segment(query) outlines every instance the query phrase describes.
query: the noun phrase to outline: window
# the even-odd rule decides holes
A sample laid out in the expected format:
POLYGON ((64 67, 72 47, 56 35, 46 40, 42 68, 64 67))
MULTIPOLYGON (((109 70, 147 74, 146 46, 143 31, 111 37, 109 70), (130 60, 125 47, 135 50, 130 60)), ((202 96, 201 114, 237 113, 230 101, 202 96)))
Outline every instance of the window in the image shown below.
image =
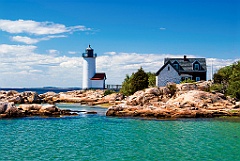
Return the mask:
POLYGON ((173 63, 173 67, 177 70, 179 70, 179 65, 178 61, 175 60, 173 63))
POLYGON ((200 69, 200 65, 196 63, 195 65, 194 63, 194 70, 199 70, 200 69))
POLYGON ((170 71, 170 66, 168 66, 168 71, 170 71))
POLYGON ((196 82, 199 81, 200 81, 200 77, 196 77, 196 82))
POLYGON ((173 64, 174 68, 178 70, 179 69, 179 65, 177 64, 173 64))

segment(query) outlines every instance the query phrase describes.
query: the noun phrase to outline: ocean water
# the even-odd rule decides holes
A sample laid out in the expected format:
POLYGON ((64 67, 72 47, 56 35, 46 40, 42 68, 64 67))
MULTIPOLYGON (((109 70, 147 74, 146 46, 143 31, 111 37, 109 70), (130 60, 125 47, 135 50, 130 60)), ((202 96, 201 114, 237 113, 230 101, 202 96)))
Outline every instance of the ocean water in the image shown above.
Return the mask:
POLYGON ((97 115, 88 115, 80 112, 79 116, 52 118, 32 117, 16 119, 0 119, 0 160, 7 161, 49 160, 72 161, 134 161, 206 161, 240 161, 240 119, 191 119, 169 120, 140 119, 107 117, 105 115, 106 109, 95 107, 82 106, 78 104, 57 104, 61 108, 77 110, 98 111, 97 115))

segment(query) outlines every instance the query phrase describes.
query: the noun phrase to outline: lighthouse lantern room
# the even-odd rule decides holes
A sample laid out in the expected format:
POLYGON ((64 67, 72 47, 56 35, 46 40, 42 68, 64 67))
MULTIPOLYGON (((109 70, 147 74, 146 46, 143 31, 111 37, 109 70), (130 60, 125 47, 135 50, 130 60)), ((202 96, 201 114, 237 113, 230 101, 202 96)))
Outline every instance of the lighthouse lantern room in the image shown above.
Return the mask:
POLYGON ((88 48, 86 48, 85 53, 82 54, 83 60, 83 75, 82 88, 85 89, 104 89, 105 87, 106 74, 104 73, 96 73, 96 59, 97 55, 91 47, 90 44, 88 48))

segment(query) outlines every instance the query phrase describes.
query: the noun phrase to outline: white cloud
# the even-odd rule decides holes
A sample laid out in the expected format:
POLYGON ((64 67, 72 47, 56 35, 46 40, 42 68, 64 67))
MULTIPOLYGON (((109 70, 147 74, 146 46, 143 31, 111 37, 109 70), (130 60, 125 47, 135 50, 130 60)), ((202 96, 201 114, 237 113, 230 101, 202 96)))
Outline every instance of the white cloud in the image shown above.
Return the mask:
POLYGON ((59 51, 54 49, 51 49, 46 51, 51 55, 56 55, 60 53, 59 51))
MULTIPOLYGON (((39 54, 35 53, 36 46, 28 45, 14 45, 0 44, 0 57, 1 55, 0 64, 0 81, 1 87, 32 87, 55 86, 81 86, 82 59, 81 57, 73 57, 59 56, 55 54, 39 54)), ((54 53, 59 51, 54 50, 50 50, 50 52, 54 53)))
POLYGON ((50 35, 52 36, 48 36, 40 38, 32 38, 25 36, 15 36, 11 37, 11 40, 17 42, 21 42, 27 44, 35 44, 41 41, 44 41, 49 40, 55 38, 62 38, 67 36, 63 35, 50 35))
POLYGON ((62 24, 58 24, 51 22, 38 22, 31 20, 15 20, 17 21, 6 20, 0 19, 0 30, 8 32, 14 34, 25 33, 37 35, 48 35, 65 33, 69 33, 77 31, 89 31, 92 29, 87 27, 78 25, 79 26, 74 26, 66 27, 66 26, 62 24))
MULTIPOLYGON (((1 87, 41 87, 46 86, 77 87, 81 87, 82 83, 82 57, 74 57, 60 56, 53 53, 60 52, 53 49, 49 50, 51 54, 41 54, 34 52, 38 47, 31 45, 14 45, 0 44, 0 83, 1 87)), ((116 53, 114 54, 105 54, 97 57, 97 72, 105 72, 107 76, 106 84, 121 84, 127 74, 131 74, 141 67, 146 71, 157 72, 163 64, 164 57, 183 57, 183 55, 161 54, 149 54, 127 53, 116 53)), ((213 61, 214 72, 221 67, 231 64, 239 59, 232 60, 232 59, 227 60, 212 58, 207 58, 208 70, 208 77, 211 72, 211 62, 213 61)), ((194 57, 189 55, 188 55, 188 57, 194 57)))
POLYGON ((162 30, 166 30, 166 28, 162 27, 158 29, 162 30))
POLYGON ((68 54, 73 54, 73 55, 78 53, 75 51, 68 51, 68 54))
POLYGON ((4 44, 0 44, 0 54, 17 54, 18 52, 19 51, 23 53, 31 53, 38 47, 31 45, 12 45, 4 44))
POLYGON ((55 38, 61 38, 68 37, 65 35, 69 34, 73 34, 71 33, 79 31, 83 32, 84 31, 85 33, 93 30, 82 25, 72 26, 68 27, 64 25, 46 21, 44 22, 39 22, 31 20, 14 20, 16 21, 0 19, 0 30, 7 32, 14 35, 9 37, 12 41, 19 42, 27 44, 35 44, 41 41, 44 41, 49 40, 55 38), (16 35, 17 34, 22 34, 20 35, 16 35))
POLYGON ((116 55, 118 53, 114 52, 107 52, 103 54, 107 55, 116 55))
POLYGON ((34 44, 39 42, 39 39, 34 39, 29 37, 23 36, 15 36, 11 37, 12 41, 21 42, 22 42, 26 44, 34 44))
POLYGON ((74 57, 73 59, 69 58, 67 61, 60 63, 60 67, 69 68, 74 68, 81 67, 79 66, 83 63, 79 63, 79 60, 76 60, 74 57))

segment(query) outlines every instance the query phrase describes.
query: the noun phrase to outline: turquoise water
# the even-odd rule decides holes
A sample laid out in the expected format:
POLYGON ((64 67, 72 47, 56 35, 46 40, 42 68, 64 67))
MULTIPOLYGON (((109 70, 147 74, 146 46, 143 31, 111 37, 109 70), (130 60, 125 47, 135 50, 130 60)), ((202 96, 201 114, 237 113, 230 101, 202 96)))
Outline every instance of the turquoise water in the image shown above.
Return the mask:
POLYGON ((58 107, 82 110, 98 111, 98 115, 91 115, 81 114, 77 117, 45 118, 38 117, 15 119, 4 119, 0 120, 0 159, 5 161, 10 160, 56 160, 67 161, 71 160, 92 161, 106 161, 110 160, 115 161, 119 160, 124 161, 128 161, 137 160, 141 161, 154 160, 159 161, 163 160, 170 161, 184 161, 190 160, 203 161, 207 160, 212 161, 240 161, 240 119, 234 119, 229 120, 223 119, 187 119, 171 121, 169 120, 150 120, 138 119, 105 117, 105 109, 99 108, 91 108, 86 106, 82 106, 74 104, 60 104, 58 107))

